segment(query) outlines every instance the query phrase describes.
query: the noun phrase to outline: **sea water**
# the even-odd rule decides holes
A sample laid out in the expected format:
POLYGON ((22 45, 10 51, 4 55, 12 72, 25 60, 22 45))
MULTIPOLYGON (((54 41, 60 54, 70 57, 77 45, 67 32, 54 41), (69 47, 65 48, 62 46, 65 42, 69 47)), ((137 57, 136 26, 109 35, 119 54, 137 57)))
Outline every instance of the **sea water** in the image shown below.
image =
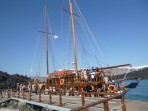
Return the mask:
MULTIPOLYGON (((140 81, 137 87, 129 90, 125 95, 125 99, 128 100, 137 100, 148 101, 148 79, 143 79, 145 80, 140 80, 140 81)), ((126 84, 124 85, 129 85, 131 83, 137 81, 135 80, 127 80, 123 82, 126 84)))

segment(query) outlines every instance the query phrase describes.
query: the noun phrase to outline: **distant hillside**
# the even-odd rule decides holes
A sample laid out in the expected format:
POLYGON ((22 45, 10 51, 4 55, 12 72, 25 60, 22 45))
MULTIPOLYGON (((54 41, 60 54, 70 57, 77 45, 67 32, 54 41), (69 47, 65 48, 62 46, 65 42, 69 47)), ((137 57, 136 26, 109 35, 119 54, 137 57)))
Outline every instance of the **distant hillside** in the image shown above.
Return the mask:
POLYGON ((28 81, 31 79, 26 76, 21 75, 19 74, 15 74, 11 75, 6 72, 4 72, 0 71, 0 89, 12 88, 16 88, 16 84, 19 83, 23 83, 28 84, 28 81))
POLYGON ((42 82, 45 82, 46 81, 46 77, 37 77, 39 78, 35 77, 31 77, 32 80, 37 79, 38 79, 42 82))
MULTIPOLYGON (((140 77, 143 79, 148 79, 148 67, 141 69, 130 72, 127 74, 126 79, 136 79, 140 77)), ((119 79, 123 79, 125 75, 126 74, 124 74, 120 75, 114 76, 114 79, 121 78, 119 79)))

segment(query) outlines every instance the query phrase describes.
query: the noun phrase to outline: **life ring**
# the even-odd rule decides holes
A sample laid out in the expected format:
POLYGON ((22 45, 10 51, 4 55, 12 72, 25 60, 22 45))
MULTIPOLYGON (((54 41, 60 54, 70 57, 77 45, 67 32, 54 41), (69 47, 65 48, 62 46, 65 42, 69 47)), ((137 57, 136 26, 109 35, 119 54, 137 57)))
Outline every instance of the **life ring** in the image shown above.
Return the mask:
POLYGON ((116 86, 114 85, 109 85, 108 88, 108 92, 110 93, 114 93, 116 90, 116 86))
POLYGON ((64 79, 60 79, 60 84, 64 85, 62 84, 64 84, 64 79))

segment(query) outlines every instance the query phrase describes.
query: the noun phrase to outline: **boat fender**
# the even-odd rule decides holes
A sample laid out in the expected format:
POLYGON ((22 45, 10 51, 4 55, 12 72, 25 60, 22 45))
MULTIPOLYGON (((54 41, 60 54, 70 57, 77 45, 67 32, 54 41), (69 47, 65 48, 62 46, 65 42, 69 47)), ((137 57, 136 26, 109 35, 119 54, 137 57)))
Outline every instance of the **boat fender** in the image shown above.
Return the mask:
POLYGON ((64 85, 62 84, 64 84, 64 79, 60 79, 60 84, 64 85))
POLYGON ((109 93, 113 93, 116 92, 116 86, 114 85, 109 85, 108 87, 108 91, 109 93))

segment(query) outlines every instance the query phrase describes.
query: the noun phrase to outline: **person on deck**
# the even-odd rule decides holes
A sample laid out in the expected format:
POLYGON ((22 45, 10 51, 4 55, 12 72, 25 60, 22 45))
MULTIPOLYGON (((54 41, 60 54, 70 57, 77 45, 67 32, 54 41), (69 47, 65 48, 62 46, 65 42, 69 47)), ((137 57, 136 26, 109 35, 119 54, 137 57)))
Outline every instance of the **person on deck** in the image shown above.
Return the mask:
POLYGON ((90 70, 91 77, 91 81, 94 82, 95 80, 95 74, 93 66, 92 67, 90 70))
POLYGON ((120 90, 125 90, 125 85, 123 81, 121 81, 120 90))
MULTIPOLYGON (((101 87, 98 88, 98 92, 105 92, 106 88, 105 90, 105 84, 102 84, 101 87)), ((100 97, 103 97, 103 94, 99 94, 100 97)))
POLYGON ((81 82, 84 82, 84 71, 81 71, 81 82))
POLYGON ((83 72, 84 74, 84 79, 86 83, 88 79, 88 78, 86 69, 84 68, 83 72))
POLYGON ((110 82, 112 82, 112 79, 111 72, 108 72, 107 76, 108 76, 110 82))
POLYGON ((102 75, 103 71, 99 70, 98 75, 98 80, 101 81, 102 79, 102 75))
POLYGON ((90 73, 93 73, 94 70, 93 65, 91 69, 90 68, 90 73))
POLYGON ((105 88, 107 90, 109 83, 109 79, 105 74, 104 78, 105 88))

